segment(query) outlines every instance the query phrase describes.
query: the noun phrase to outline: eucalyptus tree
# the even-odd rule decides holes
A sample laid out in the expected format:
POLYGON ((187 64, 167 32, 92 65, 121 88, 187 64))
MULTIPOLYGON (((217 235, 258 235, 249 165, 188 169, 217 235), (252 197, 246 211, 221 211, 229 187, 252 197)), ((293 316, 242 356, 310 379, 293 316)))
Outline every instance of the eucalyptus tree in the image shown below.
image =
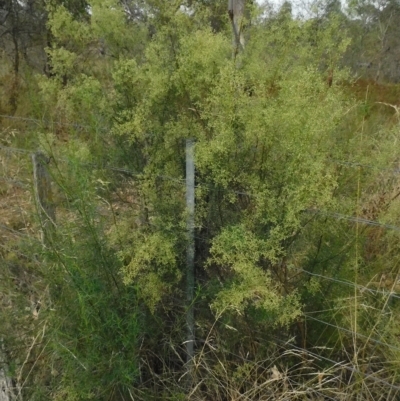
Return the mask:
POLYGON ((351 64, 352 68, 362 76, 373 79, 379 82, 398 82, 400 78, 399 73, 399 34, 400 6, 398 1, 394 0, 392 1, 377 2, 365 1, 356 1, 350 2, 348 10, 350 17, 348 24, 352 38, 352 45, 349 49, 346 59, 351 64))
POLYGON ((43 36, 45 31, 46 15, 42 2, 27 1, 7 0, 0 3, 0 46, 3 50, 3 54, 7 55, 11 69, 10 79, 11 83, 8 94, 11 113, 15 113, 17 107, 19 90, 21 67, 23 60, 30 66, 40 70, 44 63, 44 43, 43 36))

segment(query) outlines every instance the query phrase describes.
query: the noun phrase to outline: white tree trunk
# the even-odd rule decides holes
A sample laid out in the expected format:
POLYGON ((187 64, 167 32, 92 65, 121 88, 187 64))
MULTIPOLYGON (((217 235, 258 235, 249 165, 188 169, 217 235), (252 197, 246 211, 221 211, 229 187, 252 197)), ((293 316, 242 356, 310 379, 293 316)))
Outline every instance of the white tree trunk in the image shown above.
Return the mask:
POLYGON ((233 32, 234 51, 236 56, 239 51, 244 49, 245 44, 244 33, 244 20, 245 12, 244 14, 245 8, 245 0, 228 0, 228 12, 231 20, 233 32))

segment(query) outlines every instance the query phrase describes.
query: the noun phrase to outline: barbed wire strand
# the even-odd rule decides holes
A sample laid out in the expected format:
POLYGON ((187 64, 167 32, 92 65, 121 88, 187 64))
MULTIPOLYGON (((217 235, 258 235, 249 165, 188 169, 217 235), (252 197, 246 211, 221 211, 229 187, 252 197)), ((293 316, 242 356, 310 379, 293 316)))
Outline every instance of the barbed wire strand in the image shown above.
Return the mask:
MULTIPOLYGON (((396 174, 400 174, 400 168, 394 168, 380 167, 361 163, 348 161, 344 161, 332 159, 331 161, 336 164, 349 166, 352 167, 362 167, 366 168, 379 170, 384 171, 390 171, 396 174)), ((101 167, 112 170, 134 174, 143 174, 128 169, 111 166, 99 166, 94 164, 88 163, 84 163, 87 165, 91 165, 101 167)), ((16 152, 31 153, 36 151, 33 150, 29 150, 21 148, 9 147, 4 146, 0 146, 0 149, 3 149, 16 152)), ((20 119, 39 122, 42 120, 19 117, 9 116, 0 115, 0 117, 9 117, 15 119, 20 119)), ((251 196, 255 196, 255 194, 243 191, 230 190, 240 195, 251 196)), ((170 179, 177 180, 185 180, 174 177, 168 176, 164 176, 170 179)), ((73 123, 67 124, 68 125, 74 125, 73 123)), ((64 124, 63 122, 59 124, 64 124)))
POLYGON ((290 347, 304 353, 307 353, 315 358, 320 359, 319 358, 331 363, 335 366, 339 365, 340 367, 345 369, 351 372, 356 374, 361 375, 366 379, 370 379, 374 381, 385 385, 400 392, 400 386, 392 384, 384 380, 378 378, 372 375, 367 375, 363 372, 358 369, 351 367, 346 364, 339 362, 315 353, 311 351, 304 348, 299 347, 286 341, 286 342, 282 340, 277 337, 273 336, 275 340, 285 346, 290 347))
MULTIPOLYGON (((26 117, 16 116, 4 114, 0 114, 0 118, 2 118, 17 121, 32 122, 32 123, 62 126, 68 126, 76 128, 84 129, 88 130, 93 129, 93 127, 75 122, 68 122, 56 121, 45 119, 41 119, 30 117, 26 117)), ((389 171, 395 174, 400 174, 400 168, 392 168, 377 166, 372 165, 353 161, 340 160, 334 159, 330 159, 331 162, 340 165, 351 167, 359 167, 377 170, 380 171, 389 171)), ((103 131, 106 132, 110 130, 106 128, 103 128, 99 131, 103 131)))
MULTIPOLYGON (((325 211, 317 209, 308 209, 304 211, 312 214, 316 214, 334 218, 338 220, 345 220, 366 225, 388 229, 400 232, 400 227, 398 226, 387 224, 376 221, 343 214, 336 212, 325 211)), ((146 178, 146 176, 149 176, 173 181, 182 185, 185 185, 185 179, 183 179, 166 175, 154 175, 136 172, 128 169, 111 166, 100 166, 90 163, 80 163, 83 165, 95 167, 97 168, 126 173, 134 176, 146 178)), ((228 188, 224 190, 237 194, 253 197, 256 195, 247 192, 232 190, 228 188)), ((12 151, 30 153, 34 152, 23 149, 0 146, 0 148, 12 151)), ((201 182, 195 187, 200 188, 201 186, 201 182)), ((68 161, 65 158, 64 161, 68 161)))
POLYGON ((317 209, 309 209, 305 211, 308 213, 314 213, 328 217, 332 217, 338 220, 345 220, 366 225, 378 227, 392 230, 396 231, 400 231, 400 227, 398 226, 382 223, 376 221, 358 217, 346 215, 337 212, 333 212, 325 211, 317 209))
POLYGON ((360 167, 369 169, 374 170, 390 172, 395 175, 400 173, 400 168, 396 168, 386 167, 376 166, 369 164, 362 163, 356 162, 331 159, 332 162, 338 165, 341 165, 349 167, 360 167))
POLYGON ((395 292, 382 290, 375 290, 365 286, 359 285, 349 281, 337 279, 327 276, 322 275, 317 273, 310 272, 306 270, 298 268, 291 268, 294 270, 313 276, 317 277, 337 283, 349 286, 353 288, 355 287, 359 289, 361 293, 362 292, 368 292, 373 294, 377 294, 385 296, 389 296, 391 297, 400 299, 400 294, 399 294, 395 292))
POLYGON ((396 351, 400 351, 400 348, 383 342, 381 341, 362 334, 345 328, 340 326, 335 325, 331 323, 318 319, 307 314, 304 314, 305 317, 323 324, 337 329, 347 333, 350 334, 355 335, 360 338, 367 339, 367 340, 380 345, 387 347, 396 351))
MULTIPOLYGON (((132 176, 132 177, 136 177, 145 179, 147 177, 159 178, 172 181, 177 182, 185 186, 185 179, 181 178, 173 177, 168 175, 156 174, 140 173, 136 171, 124 168, 114 166, 110 165, 99 165, 94 163, 78 162, 80 166, 90 167, 118 172, 128 174, 132 176)), ((29 150, 20 148, 8 147, 0 145, 0 149, 12 152, 30 154, 34 153, 38 150, 29 150)), ((56 160, 65 162, 70 163, 71 161, 65 158, 59 158, 56 160)))
MULTIPOLYGON (((23 117, 0 114, 0 118, 17 121, 21 121, 44 125, 52 125, 70 127, 88 130, 94 128, 89 126, 83 125, 79 123, 73 122, 68 122, 54 121, 46 119, 40 119, 29 117, 23 117)), ((107 130, 103 128, 100 130, 106 132, 107 130)))
MULTIPOLYGON (((32 122, 37 123, 53 125, 64 126, 69 126, 77 128, 92 129, 93 127, 75 122, 68 122, 56 121, 45 119, 41 119, 30 117, 26 117, 16 116, 4 114, 0 114, 0 118, 3 118, 16 121, 32 122)), ((396 174, 400 174, 400 168, 391 168, 376 166, 359 162, 331 159, 333 163, 340 165, 352 167, 360 167, 384 171, 390 171, 396 174)), ((105 132, 110 129, 102 128, 105 132)))
MULTIPOLYGON (((334 218, 338 220, 346 220, 351 222, 360 223, 366 225, 388 229, 400 232, 400 226, 391 225, 372 220, 362 218, 353 216, 345 215, 340 213, 334 212, 324 211, 316 209, 309 209, 304 212, 319 215, 321 215, 334 218)), ((174 177, 166 175, 148 175, 142 173, 138 173, 132 170, 117 167, 113 166, 98 166, 94 164, 88 163, 82 163, 82 165, 91 166, 97 168, 105 169, 118 172, 129 174, 133 177, 141 178, 146 179, 146 176, 149 176, 166 180, 170 180, 181 185, 185 185, 185 179, 181 179, 174 177)), ((12 151, 23 152, 28 153, 32 153, 32 151, 27 151, 23 149, 0 146, 0 148, 6 149, 12 151)), ((253 196, 252 194, 240 191, 231 190, 227 189, 227 190, 236 194, 249 196, 253 196)), ((64 159, 65 162, 69 160, 64 159)))

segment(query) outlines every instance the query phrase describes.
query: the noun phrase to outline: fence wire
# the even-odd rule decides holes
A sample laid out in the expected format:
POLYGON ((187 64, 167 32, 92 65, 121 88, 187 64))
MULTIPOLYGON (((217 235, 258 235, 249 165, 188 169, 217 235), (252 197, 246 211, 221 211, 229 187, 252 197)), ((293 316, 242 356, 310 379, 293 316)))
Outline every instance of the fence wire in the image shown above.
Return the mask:
MULTIPOLYGON (((10 236, 17 238, 29 238, 37 240, 36 229, 32 222, 32 218, 35 214, 35 204, 32 194, 32 169, 30 155, 34 151, 26 149, 0 145, 0 244, 3 248, 10 236)), ((400 232, 400 226, 385 223, 356 216, 347 215, 334 211, 311 209, 304 212, 330 218, 340 221, 344 221, 400 232)), ((301 269, 296 269, 299 273, 334 282, 340 286, 353 287, 362 292, 400 299, 400 294, 382 289, 374 289, 349 281, 339 279, 301 269)), ((399 347, 384 342, 378 339, 358 333, 353 330, 333 324, 308 313, 305 318, 346 333, 397 352, 400 351, 399 347)), ((132 180, 144 180, 149 177, 129 169, 112 165, 100 166, 90 163, 82 163, 83 168, 103 169, 119 173, 127 174, 132 180)), ((376 169, 388 174, 400 174, 400 169, 384 168, 350 162, 332 161, 336 163, 351 167, 376 169)), ((279 340, 285 347, 306 353, 312 357, 319 358, 334 364, 340 363, 313 352, 295 346, 286 342, 279 340)), ((172 182, 180 186, 185 186, 184 178, 165 175, 155 175, 150 177, 157 178, 172 182)), ((400 391, 400 386, 393 384, 371 375, 363 375, 368 379, 389 387, 397 391, 400 391)), ((239 195, 254 197, 253 193, 226 188, 226 191, 239 195)), ((361 373, 356 369, 343 363, 343 368, 353 373, 361 373)), ((38 123, 42 120, 30 119, 21 120, 31 123, 38 123)), ((67 159, 59 159, 58 163, 68 163, 67 159)), ((197 187, 205 184, 198 182, 197 187)), ((11 116, 0 116, 0 118, 7 118, 11 116)))

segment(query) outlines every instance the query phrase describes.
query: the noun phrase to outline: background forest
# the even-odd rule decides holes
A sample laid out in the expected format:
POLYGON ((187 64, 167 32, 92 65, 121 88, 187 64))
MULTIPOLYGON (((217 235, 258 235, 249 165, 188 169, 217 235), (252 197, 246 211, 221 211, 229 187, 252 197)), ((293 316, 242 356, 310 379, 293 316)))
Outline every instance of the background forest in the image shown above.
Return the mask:
POLYGON ((400 136, 400 1, 394 0, 317 1, 311 4, 259 4, 248 0, 241 25, 245 45, 238 51, 232 40, 232 28, 226 0, 0 0, 0 401, 62 401, 195 400, 395 400, 400 398, 400 161, 398 148, 400 136), (186 143, 192 140, 195 170, 194 241, 186 232, 190 214, 186 200, 186 143), (188 249, 194 249, 195 278, 187 275, 188 249), (194 343, 190 343, 190 315, 194 316, 194 343))

